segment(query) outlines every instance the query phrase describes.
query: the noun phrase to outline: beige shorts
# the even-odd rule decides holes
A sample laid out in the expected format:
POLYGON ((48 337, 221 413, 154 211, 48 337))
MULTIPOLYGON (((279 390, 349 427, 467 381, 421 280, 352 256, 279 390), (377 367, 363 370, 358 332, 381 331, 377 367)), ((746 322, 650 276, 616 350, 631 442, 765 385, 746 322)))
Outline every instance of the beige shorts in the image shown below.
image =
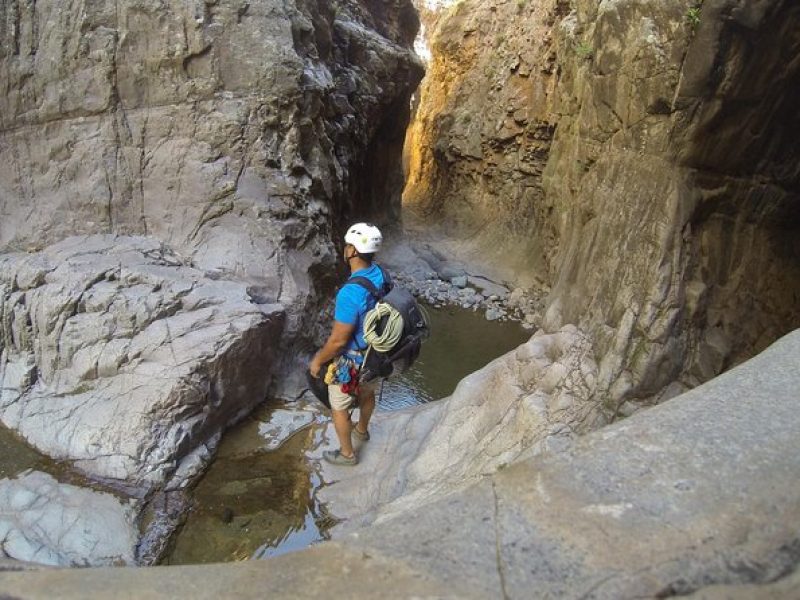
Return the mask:
MULTIPOLYGON (((335 410, 348 410, 354 402, 355 397, 346 393, 342 392, 340 384, 328 385, 331 408, 335 410)), ((379 379, 359 386, 359 394, 363 395, 376 392, 379 379)))

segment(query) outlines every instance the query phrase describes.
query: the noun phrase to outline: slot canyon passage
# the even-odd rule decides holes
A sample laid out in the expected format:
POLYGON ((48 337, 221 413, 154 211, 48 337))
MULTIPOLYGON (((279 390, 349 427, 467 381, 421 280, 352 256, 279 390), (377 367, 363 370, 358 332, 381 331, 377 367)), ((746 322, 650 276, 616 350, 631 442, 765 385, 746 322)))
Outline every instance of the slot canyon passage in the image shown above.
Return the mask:
MULTIPOLYGON (((460 0, 150 0, 75 2, 10 0, 0 3, 0 320, 0 594, 16 597, 252 597, 338 597, 615 598, 689 596, 699 598, 797 598, 800 591, 800 144, 800 5, 790 0, 460 0), (392 380, 355 467, 326 466, 320 453, 337 444, 327 415, 310 400, 303 380, 306 362, 330 330, 332 295, 345 276, 340 241, 348 224, 374 221, 387 236, 379 261, 445 321, 425 347, 439 360, 453 359, 466 370, 422 400, 390 405, 402 384, 392 380), (203 487, 245 489, 248 476, 265 497, 312 495, 328 530, 269 559, 149 569, 180 549, 203 487), (249 437, 283 455, 262 453, 241 481, 215 480, 214 469, 237 458, 239 440, 249 437)), ((189 546, 237 544, 251 522, 234 506, 218 514, 225 536, 196 531, 189 546)), ((440 383, 449 367, 429 360, 426 376, 440 383)), ((281 553, 249 549, 238 560, 281 553)))

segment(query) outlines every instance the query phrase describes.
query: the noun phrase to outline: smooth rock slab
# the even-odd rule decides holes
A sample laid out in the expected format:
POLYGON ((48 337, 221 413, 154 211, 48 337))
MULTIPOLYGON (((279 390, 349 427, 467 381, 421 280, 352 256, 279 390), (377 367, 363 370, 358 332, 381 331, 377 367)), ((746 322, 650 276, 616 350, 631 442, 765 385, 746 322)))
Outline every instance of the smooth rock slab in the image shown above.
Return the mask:
POLYGON ((134 549, 138 535, 134 520, 136 511, 132 503, 124 503, 109 494, 60 483, 51 476, 41 472, 28 472, 17 479, 0 479, 0 557, 55 566, 93 566, 134 564, 134 549))
MULTIPOLYGON (((800 331, 793 332, 755 358, 704 385, 663 404, 576 440, 570 447, 518 462, 463 490, 421 507, 419 503, 391 519, 338 540, 344 545, 389 556, 435 576, 447 585, 467 587, 482 597, 531 598, 654 598, 686 595, 712 585, 764 585, 791 575, 800 564, 800 374, 796 367, 800 353, 800 331)), ((351 500, 357 500, 357 479, 370 476, 358 467, 352 470, 351 500)), ((796 576, 783 587, 787 598, 795 598, 796 576)), ((762 597, 751 586, 752 597, 762 597)))
POLYGON ((204 444, 214 442, 222 429, 265 398, 274 347, 278 345, 283 323, 281 306, 253 303, 243 282, 209 279, 200 271, 183 265, 181 259, 154 239, 99 235, 69 238, 37 254, 0 255, 0 420, 20 433, 39 450, 55 458, 70 460, 90 475, 146 488, 165 483, 176 471, 184 479, 198 469, 196 457, 204 444), (197 467, 181 469, 184 458, 197 467))

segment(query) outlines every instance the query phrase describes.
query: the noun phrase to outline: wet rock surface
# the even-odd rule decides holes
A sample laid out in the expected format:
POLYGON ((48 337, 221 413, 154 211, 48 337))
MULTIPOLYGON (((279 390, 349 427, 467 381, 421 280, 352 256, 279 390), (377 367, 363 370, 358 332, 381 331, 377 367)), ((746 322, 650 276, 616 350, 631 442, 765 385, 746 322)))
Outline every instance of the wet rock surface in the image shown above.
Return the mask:
POLYGON ((281 306, 253 303, 243 283, 206 277, 204 272, 182 265, 180 258, 153 239, 112 236, 93 236, 68 239, 34 255, 3 255, 0 259, 0 313, 2 317, 2 344, 0 418, 42 452, 56 458, 70 460, 75 467, 96 478, 111 480, 140 493, 167 484, 179 486, 197 472, 208 458, 223 428, 264 399, 268 387, 275 340, 280 334, 283 322, 281 306))
POLYGON ((121 500, 109 494, 60 483, 48 474, 33 471, 12 479, 0 479, 0 506, 4 506, 0 518, 0 556, 20 561, 54 566, 121 565, 134 565, 134 553, 138 532, 135 522, 136 510, 132 502, 121 500))

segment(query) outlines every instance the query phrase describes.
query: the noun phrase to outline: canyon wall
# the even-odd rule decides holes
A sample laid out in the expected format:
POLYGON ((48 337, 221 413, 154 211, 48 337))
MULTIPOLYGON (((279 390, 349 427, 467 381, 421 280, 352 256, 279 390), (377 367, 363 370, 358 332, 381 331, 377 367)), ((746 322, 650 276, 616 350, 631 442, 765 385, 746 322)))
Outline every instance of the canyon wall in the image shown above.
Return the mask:
POLYGON ((419 23, 411 3, 404 0, 332 2, 263 0, 90 2, 10 1, 0 7, 0 204, 0 249, 37 250, 70 235, 105 233, 147 235, 159 239, 200 269, 225 272, 258 284, 264 296, 292 307, 292 318, 303 313, 313 285, 330 282, 332 228, 351 218, 396 214, 399 206, 399 162, 410 97, 423 72, 411 47, 419 23))
POLYGON ((443 224, 448 231, 479 242, 475 253, 495 263, 495 269, 508 279, 528 283, 545 280, 545 261, 533 262, 553 246, 554 232, 548 222, 541 176, 546 163, 554 131, 552 108, 557 78, 551 28, 568 10, 567 2, 461 2, 426 17, 432 57, 420 91, 420 102, 408 134, 406 149, 407 185, 403 195, 406 205, 443 224))
POLYGON ((654 3, 644 0, 549 2, 464 1, 442 16, 433 38, 432 78, 424 83, 420 108, 407 145, 410 172, 405 201, 457 235, 471 238, 475 255, 503 261, 517 284, 550 288, 544 326, 549 332, 573 322, 592 335, 599 365, 598 390, 612 416, 625 400, 653 401, 713 377, 800 324, 800 235, 800 191, 796 140, 800 126, 794 107, 800 87, 800 6, 777 0, 746 7, 727 0, 705 0, 700 8, 676 1, 654 3))
MULTIPOLYGON (((419 22, 410 0, 174 0, 92 1, 13 0, 0 6, 0 419, 39 450, 128 496, 145 500, 135 504, 146 538, 136 549, 136 562, 155 561, 182 509, 180 493, 205 467, 226 427, 264 400, 277 373, 285 373, 299 348, 314 338, 321 308, 338 278, 337 241, 349 219, 398 222, 402 184, 401 156, 411 97, 424 71, 412 48, 419 22)), ((65 559, 56 547, 42 552, 75 564, 103 562, 92 554, 65 559)), ((28 561, 33 556, 15 551, 8 555, 28 561)))

